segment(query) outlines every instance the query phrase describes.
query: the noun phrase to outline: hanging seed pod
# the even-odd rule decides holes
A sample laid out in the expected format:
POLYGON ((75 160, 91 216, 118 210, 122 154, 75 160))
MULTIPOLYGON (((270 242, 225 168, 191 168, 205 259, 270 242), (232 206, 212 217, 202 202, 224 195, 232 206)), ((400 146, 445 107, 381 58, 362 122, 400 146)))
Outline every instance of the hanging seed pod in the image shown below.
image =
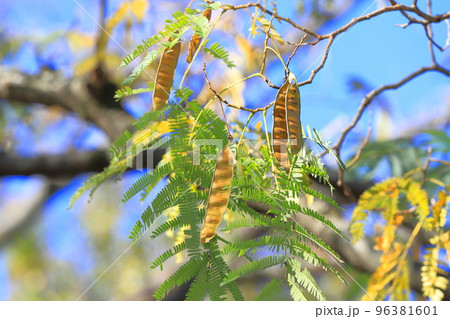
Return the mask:
POLYGON ((178 42, 170 49, 166 49, 163 54, 160 61, 157 71, 156 78, 156 82, 155 89, 153 93, 153 110, 156 111, 161 110, 167 104, 169 97, 170 91, 172 87, 173 83, 174 73, 176 68, 181 46, 180 42, 178 42))
POLYGON ((303 144, 302 132, 300 118, 300 94, 294 77, 291 73, 289 78, 278 91, 273 111, 273 149, 275 157, 280 164, 285 170, 289 171, 288 146, 288 142, 289 142, 292 155, 293 154, 297 154, 300 150, 303 144))
MULTIPOLYGON (((188 54, 186 58, 186 62, 189 63, 191 63, 196 50, 199 46, 201 41, 201 37, 200 37, 195 33, 194 33, 190 41, 188 52, 188 54)), ((210 21, 212 9, 208 9, 204 11, 202 15, 207 18, 208 21, 210 21)))
POLYGON ((233 154, 227 145, 220 154, 217 160, 209 196, 206 211, 204 224, 201 230, 200 237, 202 244, 206 243, 213 238, 225 212, 227 207, 231 191, 231 182, 233 174, 233 161, 234 163, 233 154))
POLYGON ((297 154, 303 146, 302 130, 300 118, 301 106, 299 89, 295 81, 294 83, 289 86, 288 91, 286 104, 288 124, 288 133, 291 151, 293 155, 297 154))
POLYGON ((289 84, 287 81, 279 90, 277 94, 275 103, 273 111, 273 125, 272 136, 273 140, 272 143, 274 155, 276 159, 285 169, 289 168, 288 156, 287 151, 287 133, 286 110, 285 106, 286 104, 286 90, 289 84))

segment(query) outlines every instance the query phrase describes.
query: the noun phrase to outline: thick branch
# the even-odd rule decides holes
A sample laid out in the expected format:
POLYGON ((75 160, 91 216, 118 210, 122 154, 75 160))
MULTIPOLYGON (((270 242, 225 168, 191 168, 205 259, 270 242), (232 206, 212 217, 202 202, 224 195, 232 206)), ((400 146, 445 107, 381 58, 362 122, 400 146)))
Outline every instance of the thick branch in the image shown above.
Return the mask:
POLYGON ((31 75, 18 71, 0 67, 0 99, 26 103, 38 103, 46 105, 59 105, 68 111, 77 113, 81 117, 96 124, 99 127, 112 139, 118 137, 123 131, 129 127, 133 118, 124 111, 112 109, 108 109, 100 104, 89 95, 84 79, 78 78, 69 79, 56 72, 46 70, 36 75, 31 75))
MULTIPOLYGON (((35 157, 25 158, 0 153, 0 176, 17 175, 43 175, 48 178, 73 177, 79 174, 87 172, 98 172, 103 170, 109 163, 109 154, 105 151, 93 151, 91 152, 71 152, 59 155, 43 155, 35 157)), ((162 158, 165 153, 165 149, 159 148, 152 151, 151 164, 147 160, 147 152, 144 151, 136 156, 140 168, 145 169, 147 164, 152 168, 156 166, 162 158)), ((132 169, 137 167, 135 159, 130 168, 132 169)))
POLYGON ((52 178, 53 177, 72 177, 78 174, 86 172, 93 172, 100 171, 109 164, 108 153, 101 151, 95 151, 93 152, 76 152, 59 155, 45 155, 29 158, 18 157, 4 154, 0 154, 0 176, 15 175, 33 175, 37 174, 52 178))

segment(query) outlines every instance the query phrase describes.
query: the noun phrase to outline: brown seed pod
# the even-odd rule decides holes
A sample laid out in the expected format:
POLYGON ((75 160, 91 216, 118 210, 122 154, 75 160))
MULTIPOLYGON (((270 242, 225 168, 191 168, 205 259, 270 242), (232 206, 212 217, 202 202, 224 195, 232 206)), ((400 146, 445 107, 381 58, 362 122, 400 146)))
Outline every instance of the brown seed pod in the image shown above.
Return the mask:
POLYGON ((160 61, 157 71, 156 78, 156 82, 155 89, 153 93, 153 110, 157 111, 162 109, 167 104, 169 97, 170 91, 172 87, 173 83, 174 74, 177 64, 181 46, 180 42, 178 42, 170 49, 166 49, 163 54, 160 61))
POLYGON ((300 95, 295 80, 291 83, 288 79, 278 91, 273 111, 273 149, 275 157, 280 164, 285 170, 289 171, 288 146, 288 140, 292 154, 297 154, 300 150, 303 144, 302 132, 300 118, 300 95))
MULTIPOLYGON (((187 63, 191 63, 196 50, 199 46, 201 41, 201 39, 195 32, 192 37, 189 45, 188 54, 186 58, 186 61, 187 63)), ((208 9, 204 11, 202 15, 208 19, 209 22, 209 19, 210 21, 212 9, 208 9)))
POLYGON ((290 143, 291 151, 293 155, 297 154, 303 146, 302 130, 300 118, 301 106, 299 89, 295 82, 289 86, 288 90, 286 106, 287 111, 288 127, 288 134, 290 143))
POLYGON ((200 237, 202 244, 209 242, 215 235, 218 227, 227 208, 228 203, 231 191, 231 182, 233 174, 234 161, 232 152, 227 145, 220 154, 217 160, 209 196, 206 211, 204 224, 201 230, 200 237))

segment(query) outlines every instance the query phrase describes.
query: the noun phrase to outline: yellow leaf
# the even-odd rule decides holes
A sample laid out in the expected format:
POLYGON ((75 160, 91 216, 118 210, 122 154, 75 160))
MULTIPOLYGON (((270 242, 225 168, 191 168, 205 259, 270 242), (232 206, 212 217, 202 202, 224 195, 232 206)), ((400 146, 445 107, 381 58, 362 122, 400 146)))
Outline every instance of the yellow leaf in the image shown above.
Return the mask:
POLYGON ((143 19, 144 18, 149 6, 149 4, 147 0, 133 0, 131 3, 130 7, 130 11, 134 14, 139 21, 142 21, 143 19))
POLYGON ((93 46, 95 42, 95 40, 94 36, 78 32, 69 32, 67 36, 67 38, 69 45, 73 51, 75 51, 84 48, 89 48, 93 46))
POLYGON ((256 20, 257 20, 261 23, 263 31, 266 33, 268 32, 270 26, 270 34, 271 38, 275 40, 281 45, 285 44, 284 43, 284 41, 280 34, 275 30, 273 24, 271 27, 270 25, 270 21, 269 21, 265 18, 262 15, 261 17, 257 17, 256 20))
MULTIPOLYGON (((98 60, 98 56, 94 54, 95 55, 91 55, 80 61, 75 65, 74 72, 76 76, 81 76, 86 74, 90 72, 97 66, 98 60)), ((103 58, 103 62, 106 68, 110 70, 115 69, 119 63, 120 64, 121 59, 118 55, 114 54, 108 54, 103 58)))
POLYGON ((129 2, 125 2, 121 4, 117 10, 112 16, 108 18, 105 24, 105 29, 109 32, 111 32, 118 24, 124 20, 126 16, 129 11, 130 7, 131 4, 129 2))
POLYGON ((305 194, 307 205, 309 207, 311 207, 312 206, 314 202, 314 198, 315 198, 314 196, 309 194, 305 194))
POLYGON ((256 25, 254 17, 252 20, 252 23, 249 29, 250 33, 250 35, 254 38, 255 36, 261 34, 257 31, 258 29, 256 25))
POLYGON ((153 130, 149 128, 146 128, 141 131, 137 132, 136 132, 132 138, 132 144, 137 146, 139 145, 143 146, 148 144, 153 134, 153 130))
POLYGON ((164 134, 170 132, 170 126, 168 121, 163 121, 159 123, 156 129, 158 133, 164 134))

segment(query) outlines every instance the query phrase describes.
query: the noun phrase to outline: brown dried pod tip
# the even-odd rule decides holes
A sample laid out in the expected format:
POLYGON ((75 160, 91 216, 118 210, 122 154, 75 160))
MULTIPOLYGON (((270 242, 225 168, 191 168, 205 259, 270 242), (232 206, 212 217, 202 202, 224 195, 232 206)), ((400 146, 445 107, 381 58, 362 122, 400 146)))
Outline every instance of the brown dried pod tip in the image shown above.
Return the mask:
MULTIPOLYGON (((199 46, 201 41, 201 37, 199 37, 195 32, 190 40, 188 52, 186 59, 187 64, 188 63, 191 63, 196 50, 199 46)), ((212 10, 210 9, 208 9, 204 11, 202 15, 207 18, 208 21, 210 21, 212 10)))
POLYGON ((173 84, 174 75, 177 64, 181 46, 179 41, 171 48, 166 48, 161 58, 157 71, 156 78, 156 82, 155 89, 153 93, 153 110, 158 111, 165 107, 168 101, 171 88, 173 84))
POLYGON ((300 102, 300 94, 294 76, 290 73, 289 78, 278 91, 273 111, 273 128, 272 132, 273 138, 273 149, 275 158, 285 170, 289 171, 288 146, 288 141, 289 141, 291 153, 294 155, 299 152, 303 144, 302 131, 300 119, 300 111, 301 107, 300 102))
POLYGON ((217 229, 227 208, 231 190, 231 182, 233 175, 234 159, 233 154, 227 145, 218 156, 209 195, 204 223, 200 235, 200 239, 202 244, 209 242, 216 234, 217 229))

